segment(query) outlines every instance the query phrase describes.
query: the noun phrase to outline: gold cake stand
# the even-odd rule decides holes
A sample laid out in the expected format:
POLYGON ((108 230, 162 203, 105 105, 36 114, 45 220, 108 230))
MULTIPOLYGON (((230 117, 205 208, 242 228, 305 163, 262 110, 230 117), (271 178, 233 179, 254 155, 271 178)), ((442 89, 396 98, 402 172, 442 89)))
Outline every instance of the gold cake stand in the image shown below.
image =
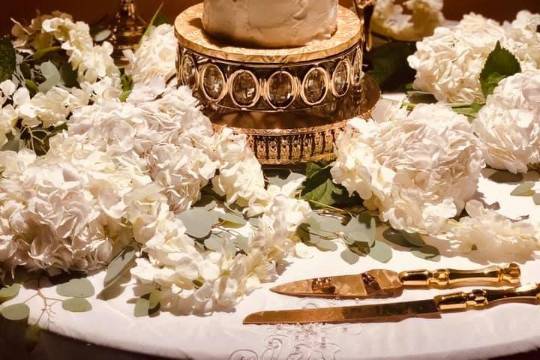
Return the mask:
POLYGON ((332 160, 334 156, 334 142, 349 120, 358 116, 367 117, 380 96, 380 91, 374 81, 363 73, 363 56, 366 43, 365 19, 353 11, 343 7, 338 8, 338 30, 331 38, 314 42, 302 47, 279 49, 267 49, 235 45, 207 36, 202 25, 203 3, 189 8, 179 15, 175 23, 176 34, 179 44, 178 79, 180 84, 189 86, 203 105, 205 113, 210 117, 216 129, 228 126, 238 133, 246 134, 251 148, 263 165, 291 165, 311 161, 332 160))

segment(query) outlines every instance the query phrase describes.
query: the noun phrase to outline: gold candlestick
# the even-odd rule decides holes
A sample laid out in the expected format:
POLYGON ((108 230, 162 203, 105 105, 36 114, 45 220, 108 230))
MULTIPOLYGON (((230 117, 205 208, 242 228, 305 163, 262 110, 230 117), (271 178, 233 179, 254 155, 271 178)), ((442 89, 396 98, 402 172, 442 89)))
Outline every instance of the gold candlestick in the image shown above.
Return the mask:
POLYGON ((120 9, 113 18, 111 42, 115 48, 113 56, 119 66, 123 66, 127 64, 127 60, 123 54, 124 50, 136 50, 144 33, 147 26, 146 22, 138 15, 134 0, 120 0, 120 9))

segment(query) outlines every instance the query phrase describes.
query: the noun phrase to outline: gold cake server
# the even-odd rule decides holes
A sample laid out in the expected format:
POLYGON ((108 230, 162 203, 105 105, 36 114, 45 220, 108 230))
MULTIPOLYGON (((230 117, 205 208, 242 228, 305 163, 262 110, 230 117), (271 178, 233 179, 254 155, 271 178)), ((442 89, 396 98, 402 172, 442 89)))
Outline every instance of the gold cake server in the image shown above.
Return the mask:
POLYGON ((372 305, 310 309, 259 312, 250 315, 244 320, 244 324, 254 324, 263 325, 325 323, 332 324, 366 322, 389 322, 400 321, 411 317, 434 318, 439 318, 442 313, 472 310, 479 310, 506 303, 517 303, 540 304, 540 283, 518 288, 507 288, 494 290, 482 289, 445 295, 440 295, 428 300, 372 305))
POLYGON ((520 266, 514 263, 504 266, 492 266, 475 270, 440 269, 432 271, 426 270, 405 271, 399 273, 388 270, 371 270, 361 274, 316 278, 292 282, 277 286, 270 290, 280 294, 302 297, 316 297, 340 299, 355 299, 379 297, 392 297, 399 296, 405 288, 453 288, 457 287, 489 285, 489 286, 520 285, 520 266))

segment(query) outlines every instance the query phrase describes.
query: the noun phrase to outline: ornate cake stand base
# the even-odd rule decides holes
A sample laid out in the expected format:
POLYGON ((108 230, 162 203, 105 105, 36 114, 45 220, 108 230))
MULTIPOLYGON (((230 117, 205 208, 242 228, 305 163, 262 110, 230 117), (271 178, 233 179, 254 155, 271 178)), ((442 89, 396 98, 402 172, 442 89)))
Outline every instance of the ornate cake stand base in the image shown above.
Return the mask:
POLYGON ((334 144, 337 137, 343 130, 351 118, 358 117, 367 118, 380 97, 380 91, 375 81, 371 77, 366 76, 361 87, 355 89, 346 97, 334 104, 316 107, 306 111, 273 113, 263 112, 246 112, 240 111, 220 112, 209 109, 205 111, 212 121, 215 129, 219 131, 225 127, 232 128, 235 133, 247 135, 249 145, 263 165, 297 165, 301 163, 316 161, 331 161, 335 159, 334 144))
POLYGON ((366 38, 365 33, 366 20, 353 11, 342 6, 338 7, 337 32, 330 38, 311 42, 301 47, 277 49, 252 48, 225 42, 209 37, 202 28, 203 7, 202 3, 188 8, 177 17, 175 24, 176 34, 179 44, 178 78, 179 84, 189 86, 218 130, 226 126, 248 136, 249 144, 263 165, 291 165, 314 161, 331 160, 334 156, 334 142, 349 120, 358 116, 366 116, 379 98, 380 92, 375 82, 363 73, 363 57, 366 38))

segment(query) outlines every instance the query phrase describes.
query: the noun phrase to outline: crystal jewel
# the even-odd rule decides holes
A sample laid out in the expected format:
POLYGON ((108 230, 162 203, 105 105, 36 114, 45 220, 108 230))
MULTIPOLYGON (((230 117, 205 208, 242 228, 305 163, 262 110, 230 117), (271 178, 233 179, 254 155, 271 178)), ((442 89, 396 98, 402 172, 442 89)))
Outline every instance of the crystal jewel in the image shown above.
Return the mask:
POLYGON ((339 97, 344 96, 347 92, 349 88, 349 63, 343 59, 336 67, 333 74, 332 79, 333 89, 334 95, 339 97))
POLYGON ((277 108, 285 108, 292 104, 295 98, 294 89, 294 78, 287 72, 283 71, 279 71, 271 75, 268 81, 268 99, 271 105, 277 108))
POLYGON ((258 99, 257 80, 254 75, 250 72, 245 70, 241 70, 234 78, 232 85, 232 96, 234 100, 238 105, 243 106, 252 106, 256 103, 258 99))
POLYGON ((324 99, 328 89, 327 78, 325 70, 321 67, 317 67, 310 70, 306 75, 303 82, 302 88, 304 101, 309 105, 315 105, 321 103, 324 99))
POLYGON ((193 90, 197 85, 197 70, 195 61, 191 55, 185 54, 182 58, 180 71, 181 77, 183 84, 188 86, 193 90))
POLYGON ((363 67, 363 52, 360 48, 356 52, 353 63, 352 75, 353 77, 352 81, 355 86, 361 85, 360 84, 364 76, 363 67))
POLYGON ((218 101, 222 98, 224 94, 225 84, 225 78, 219 67, 213 64, 210 64, 205 67, 202 82, 203 89, 206 96, 209 100, 218 101))

